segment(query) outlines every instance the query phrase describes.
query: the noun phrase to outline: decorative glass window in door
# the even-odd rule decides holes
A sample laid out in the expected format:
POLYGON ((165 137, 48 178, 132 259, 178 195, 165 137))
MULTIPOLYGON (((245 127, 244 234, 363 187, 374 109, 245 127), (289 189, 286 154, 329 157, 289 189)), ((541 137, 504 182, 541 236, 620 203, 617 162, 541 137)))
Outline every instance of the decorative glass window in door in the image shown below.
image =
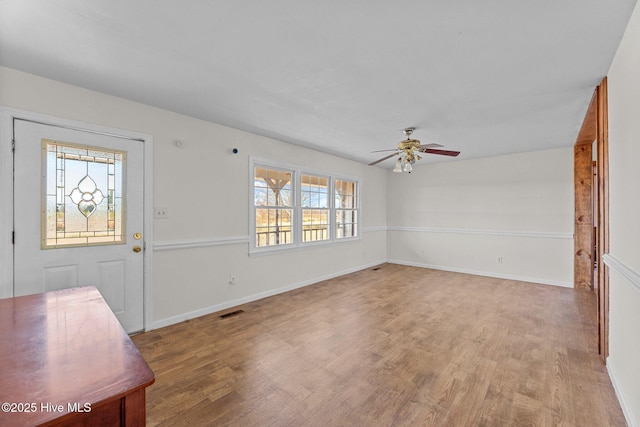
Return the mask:
POLYGON ((43 161, 43 204, 41 221, 42 227, 42 249, 125 243, 124 204, 125 206, 123 172, 125 168, 126 156, 125 152, 43 139, 42 143, 43 161))

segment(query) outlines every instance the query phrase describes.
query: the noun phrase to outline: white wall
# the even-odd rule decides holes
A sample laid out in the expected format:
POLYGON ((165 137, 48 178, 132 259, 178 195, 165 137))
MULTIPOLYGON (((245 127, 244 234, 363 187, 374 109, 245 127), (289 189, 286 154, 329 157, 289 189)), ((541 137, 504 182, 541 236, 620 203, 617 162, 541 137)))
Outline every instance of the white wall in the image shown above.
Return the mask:
POLYGON ((415 166, 411 174, 388 173, 388 257, 396 262, 462 272, 566 286, 573 286, 573 214, 574 210, 573 169, 573 147, 568 148, 476 159, 415 166))
POLYGON ((137 103, 68 85, 6 68, 0 67, 0 105, 52 116, 149 134, 154 137, 154 206, 168 208, 169 219, 154 221, 153 323, 146 328, 157 327, 321 280, 382 262, 386 259, 386 173, 381 169, 325 154, 137 103), (249 221, 248 185, 249 181, 249 155, 343 175, 361 178, 363 240, 265 256, 248 257, 249 221), (234 286, 227 282, 232 274, 238 278, 234 286), (185 141, 182 148, 175 147, 176 138, 185 141), (239 155, 231 154, 233 148, 239 148, 239 155))
POLYGON ((609 347, 610 353, 607 364, 629 425, 633 427, 640 426, 640 192, 639 188, 640 180, 640 7, 636 6, 628 27, 608 74, 609 98, 610 208, 610 254, 604 258, 610 269, 610 304, 609 347))

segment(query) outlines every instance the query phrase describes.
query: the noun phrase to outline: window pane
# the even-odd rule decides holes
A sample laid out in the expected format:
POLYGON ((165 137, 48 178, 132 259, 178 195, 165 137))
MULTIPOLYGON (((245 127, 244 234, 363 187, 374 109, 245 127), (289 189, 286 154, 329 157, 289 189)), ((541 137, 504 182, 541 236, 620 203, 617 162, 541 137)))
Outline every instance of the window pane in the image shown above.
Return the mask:
POLYGON ((292 175, 291 171, 254 167, 254 205, 259 206, 283 206, 292 207, 291 177, 292 175))
POLYGON ((336 238, 357 237, 357 210, 336 210, 336 238))
POLYGON ((340 210, 336 212, 336 238, 340 239, 347 237, 357 237, 358 235, 357 211, 348 211, 340 210))
POLYGON ((357 183, 353 181, 343 180, 336 180, 335 187, 336 224, 335 239, 357 237, 357 219, 358 215, 357 204, 357 183))
POLYGON ((292 222, 292 209, 268 208, 258 208, 255 210, 256 226, 256 247, 290 244, 292 242, 291 238, 292 222))
POLYGON ((284 206, 288 207, 292 206, 292 194, 291 190, 286 187, 285 188, 285 189, 280 190, 279 194, 276 194, 276 205, 279 206, 284 206))
POLYGON ((302 209, 303 217, 303 242, 307 242, 327 240, 329 239, 329 209, 302 209))
POLYGON ((329 232, 329 178, 321 176, 302 174, 300 177, 300 193, 301 197, 300 204, 302 208, 302 242, 314 242, 330 239, 329 232))
POLYGON ((346 208, 355 209, 357 205, 356 200, 356 182, 352 181, 340 180, 336 180, 335 189, 335 204, 336 208, 346 208))
POLYGON ((257 247, 292 244, 292 237, 291 233, 293 213, 293 196, 291 179, 292 171, 283 169, 255 167, 254 172, 255 239, 257 247))
POLYGON ((268 192, 266 188, 260 188, 256 186, 254 186, 254 204, 257 206, 266 206, 267 204, 267 194, 268 192))
POLYGON ((124 184, 122 173, 125 163, 125 152, 115 151, 48 140, 42 140, 43 152, 45 159, 45 182, 43 200, 44 207, 42 217, 43 224, 42 249, 65 247, 125 243, 122 211, 124 204, 124 184))
POLYGON ((304 208, 328 208, 328 178, 302 174, 301 179, 301 206, 304 208))

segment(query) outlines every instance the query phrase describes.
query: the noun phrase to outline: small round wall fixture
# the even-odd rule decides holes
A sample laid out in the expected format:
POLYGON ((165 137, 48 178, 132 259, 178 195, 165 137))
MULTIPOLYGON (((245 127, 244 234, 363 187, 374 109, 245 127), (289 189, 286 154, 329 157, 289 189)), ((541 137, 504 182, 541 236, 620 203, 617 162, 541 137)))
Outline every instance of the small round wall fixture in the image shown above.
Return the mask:
POLYGON ((237 148, 233 148, 232 151, 233 154, 238 154, 239 150, 237 148))

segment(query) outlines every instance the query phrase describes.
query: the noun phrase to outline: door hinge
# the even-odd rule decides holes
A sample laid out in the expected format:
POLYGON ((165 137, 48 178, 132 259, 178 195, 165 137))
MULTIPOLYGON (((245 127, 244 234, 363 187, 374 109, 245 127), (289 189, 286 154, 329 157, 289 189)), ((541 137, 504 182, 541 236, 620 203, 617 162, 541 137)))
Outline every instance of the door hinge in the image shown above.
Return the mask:
POLYGON ((12 244, 16 245, 15 244, 15 231, 12 231, 12 244))
POLYGON ((12 146, 12 152, 15 153, 15 139, 12 139, 12 143, 11 148, 12 146))

